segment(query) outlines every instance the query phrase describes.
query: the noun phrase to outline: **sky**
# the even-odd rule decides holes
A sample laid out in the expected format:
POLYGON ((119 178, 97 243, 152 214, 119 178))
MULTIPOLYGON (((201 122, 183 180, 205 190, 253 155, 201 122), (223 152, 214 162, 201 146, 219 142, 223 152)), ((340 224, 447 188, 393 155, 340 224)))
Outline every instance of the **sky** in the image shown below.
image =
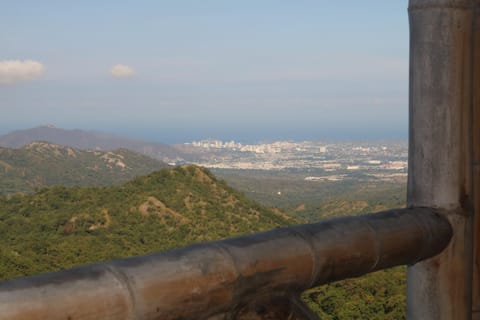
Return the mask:
POLYGON ((351 0, 339 1, 305 0, 173 0, 132 1, 2 0, 0 14, 0 134, 15 130, 50 124, 63 128, 105 131, 167 143, 177 143, 208 138, 249 142, 275 140, 373 139, 407 138, 408 120, 408 29, 407 0, 351 0))

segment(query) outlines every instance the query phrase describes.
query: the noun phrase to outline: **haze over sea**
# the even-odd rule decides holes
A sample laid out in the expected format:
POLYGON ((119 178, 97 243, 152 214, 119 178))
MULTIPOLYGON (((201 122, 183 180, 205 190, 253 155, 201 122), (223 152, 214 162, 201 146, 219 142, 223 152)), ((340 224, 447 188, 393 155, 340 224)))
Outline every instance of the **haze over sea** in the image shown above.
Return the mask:
POLYGON ((340 1, 305 0, 299 1, 265 0, 226 1, 222 0, 115 1, 111 0, 74 2, 47 0, 43 1, 7 1, 0 12, 0 37, 2 45, 0 62, 0 134, 50 123, 62 128, 104 131, 166 143, 178 143, 212 137, 250 143, 265 140, 377 139, 406 138, 408 106, 408 36, 407 1, 340 1))

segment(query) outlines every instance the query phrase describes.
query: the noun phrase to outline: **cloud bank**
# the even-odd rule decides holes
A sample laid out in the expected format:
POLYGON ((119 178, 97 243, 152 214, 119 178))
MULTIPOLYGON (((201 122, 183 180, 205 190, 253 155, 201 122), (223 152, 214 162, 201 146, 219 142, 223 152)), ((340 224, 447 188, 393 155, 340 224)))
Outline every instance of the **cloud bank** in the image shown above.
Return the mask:
POLYGON ((116 78, 128 78, 133 77, 135 73, 133 69, 127 65, 117 64, 118 65, 114 65, 110 70, 110 75, 116 78))
POLYGON ((43 64, 39 62, 31 60, 0 60, 0 85, 14 84, 19 82, 32 80, 40 76, 45 72, 45 68, 43 64))

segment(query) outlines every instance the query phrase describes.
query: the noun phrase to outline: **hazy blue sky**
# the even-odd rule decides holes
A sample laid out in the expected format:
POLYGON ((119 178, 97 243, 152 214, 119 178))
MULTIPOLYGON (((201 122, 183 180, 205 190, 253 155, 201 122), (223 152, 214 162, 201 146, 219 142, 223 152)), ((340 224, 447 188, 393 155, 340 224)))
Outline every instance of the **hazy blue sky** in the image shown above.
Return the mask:
POLYGON ((324 1, 320 0, 211 0, 99 1, 3 0, 0 12, 0 133, 45 124, 54 124, 58 127, 103 130, 165 142, 177 142, 210 137, 248 141, 268 139, 379 138, 407 137, 408 81, 408 33, 407 0, 324 1))

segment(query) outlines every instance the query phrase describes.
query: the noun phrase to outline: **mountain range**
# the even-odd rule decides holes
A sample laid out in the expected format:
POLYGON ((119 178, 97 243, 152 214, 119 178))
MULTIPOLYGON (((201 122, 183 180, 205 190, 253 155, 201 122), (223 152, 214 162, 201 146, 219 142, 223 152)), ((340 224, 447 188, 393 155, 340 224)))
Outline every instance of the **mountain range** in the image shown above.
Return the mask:
POLYGON ((109 133, 96 131, 86 131, 77 129, 73 130, 62 129, 51 125, 46 125, 28 129, 15 131, 0 136, 0 146, 8 148, 19 148, 36 141, 43 141, 84 150, 112 150, 122 148, 127 149, 167 162, 176 161, 183 158, 183 153, 170 145, 125 137, 109 133))

